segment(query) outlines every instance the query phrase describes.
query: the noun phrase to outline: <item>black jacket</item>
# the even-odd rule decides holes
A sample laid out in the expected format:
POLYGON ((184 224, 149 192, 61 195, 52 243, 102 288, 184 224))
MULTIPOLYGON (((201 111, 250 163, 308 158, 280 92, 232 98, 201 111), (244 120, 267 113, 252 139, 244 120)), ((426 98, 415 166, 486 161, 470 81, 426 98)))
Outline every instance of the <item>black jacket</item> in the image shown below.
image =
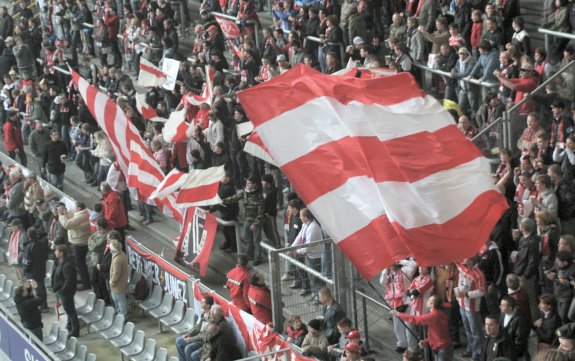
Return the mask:
POLYGON ((210 340, 211 347, 210 356, 211 361, 227 361, 236 360, 242 358, 241 352, 237 347, 234 340, 229 338, 224 332, 221 331, 210 340))
POLYGON ((543 319, 541 327, 535 329, 538 338, 538 342, 542 343, 551 344, 555 341, 556 337, 555 334, 555 330, 560 327, 562 323, 560 318, 556 311, 555 311, 548 316, 549 317, 544 317, 543 313, 540 312, 539 318, 543 319))
POLYGON ((104 278, 108 280, 110 276, 110 271, 112 259, 112 254, 110 250, 106 250, 101 256, 99 261, 100 267, 100 275, 104 278))
POLYGON ((27 296, 15 296, 14 299, 16 306, 18 312, 22 323, 24 327, 30 330, 37 329, 43 327, 41 313, 39 308, 42 304, 43 300, 30 294, 27 296))
MULTIPOLYGON (((229 221, 233 220, 237 220, 239 212, 239 203, 230 203, 225 206, 221 205, 217 205, 211 208, 214 211, 220 211, 222 219, 229 221)), ((229 197, 234 196, 236 193, 234 183, 230 182, 226 184, 220 183, 218 191, 218 194, 221 199, 225 199, 229 197)))
POLYGON ((502 331, 498 337, 494 337, 486 336, 483 341, 482 346, 482 351, 480 361, 492 361, 498 357, 504 357, 512 361, 516 361, 517 357, 514 345, 507 333, 502 331))
POLYGON ((531 278, 537 275, 540 258, 539 243, 539 237, 534 233, 526 238, 522 236, 519 242, 518 252, 516 260, 513 266, 513 272, 519 276, 523 276, 527 278, 531 278))
POLYGON ((65 165, 60 159, 61 155, 66 155, 68 151, 67 147, 63 141, 59 140, 55 142, 51 140, 52 141, 47 142, 44 149, 43 166, 49 173, 54 174, 61 174, 65 172, 65 165))
POLYGON ((23 261, 23 270, 26 277, 36 280, 38 282, 44 280, 46 272, 46 263, 49 251, 45 236, 44 238, 27 242, 25 246, 23 261))
POLYGON ((73 256, 69 256, 62 262, 58 262, 53 272, 52 279, 52 287, 54 293, 59 292, 63 295, 74 295, 76 292, 76 283, 77 279, 76 268, 76 261, 73 256))
MULTIPOLYGON (((523 356, 528 346, 529 334, 531 329, 526 318, 522 313, 517 310, 515 310, 511 317, 507 326, 503 328, 505 333, 508 335, 515 347, 515 352, 517 356, 523 356)), ((505 315, 501 314, 501 325, 505 324, 504 323, 505 315)))
POLYGON ((277 208, 278 200, 277 189, 273 184, 262 190, 264 199, 264 213, 274 217, 278 216, 277 215, 277 208))

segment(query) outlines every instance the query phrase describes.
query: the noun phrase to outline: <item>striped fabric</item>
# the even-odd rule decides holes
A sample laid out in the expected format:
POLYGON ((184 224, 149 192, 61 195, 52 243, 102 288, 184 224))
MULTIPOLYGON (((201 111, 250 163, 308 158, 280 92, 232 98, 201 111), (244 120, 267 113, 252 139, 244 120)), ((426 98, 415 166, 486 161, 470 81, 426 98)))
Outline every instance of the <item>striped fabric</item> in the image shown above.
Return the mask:
POLYGON ((239 93, 238 98, 272 157, 287 175, 301 197, 323 226, 365 277, 369 279, 396 260, 414 255, 420 265, 444 264, 473 255, 487 239, 493 227, 507 207, 505 199, 492 184, 488 162, 477 148, 458 131, 451 117, 434 98, 422 92, 411 75, 406 73, 369 80, 323 75, 301 64, 266 83, 239 93))
POLYGON ((138 76, 138 85, 142 87, 152 87, 161 86, 167 83, 168 77, 166 73, 144 58, 142 57, 140 60, 140 70, 138 76))

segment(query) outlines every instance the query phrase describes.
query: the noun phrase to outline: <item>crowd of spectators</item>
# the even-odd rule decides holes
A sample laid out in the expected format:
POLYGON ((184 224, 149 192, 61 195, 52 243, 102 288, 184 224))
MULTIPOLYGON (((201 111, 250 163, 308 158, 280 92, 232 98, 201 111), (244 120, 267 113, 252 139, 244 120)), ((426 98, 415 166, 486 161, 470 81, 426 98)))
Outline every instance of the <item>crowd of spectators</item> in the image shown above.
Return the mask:
MULTIPOLYGON (((575 59, 575 50, 564 38, 552 36, 549 51, 533 46, 518 0, 422 0, 416 1, 384 0, 304 0, 272 2, 272 27, 262 26, 257 12, 269 5, 262 0, 204 0, 197 11, 174 9, 167 0, 115 1, 54 0, 35 17, 26 0, 20 0, 9 9, 0 7, 0 78, 2 82, 0 118, 7 152, 26 166, 29 152, 36 162, 38 175, 63 190, 66 166, 72 162, 84 172, 86 183, 101 188, 103 201, 90 212, 80 203, 70 211, 55 197, 45 197, 33 175, 24 180, 17 168, 4 171, 2 214, 11 225, 10 262, 23 273, 21 279, 34 279, 18 293, 24 299, 36 289, 43 308, 47 302, 41 262, 55 250, 57 266, 53 286, 70 318, 69 331, 76 336, 78 326, 70 298, 76 291, 76 283, 66 281, 77 268, 82 285, 126 313, 122 247, 131 198, 106 134, 99 127, 67 76, 58 70, 70 65, 114 100, 140 132, 164 173, 174 168, 185 171, 223 165, 227 168, 219 192, 224 204, 213 208, 229 221, 243 218, 242 240, 237 240, 232 227, 223 227, 225 242, 220 249, 247 255, 238 261, 240 280, 227 275, 233 303, 267 323, 271 320, 271 309, 262 276, 245 274, 249 259, 255 266, 263 261, 260 239, 276 247, 304 245, 327 237, 279 169, 242 151, 246 136, 239 136, 236 125, 249 120, 236 98, 236 92, 266 81, 300 63, 330 75, 349 65, 367 68, 385 67, 413 74, 418 81, 431 80, 429 91, 449 108, 464 135, 471 139, 486 128, 491 128, 476 143, 488 156, 500 156, 493 178, 511 205, 478 255, 457 263, 427 268, 408 258, 388 268, 380 277, 391 309, 398 350, 408 360, 419 360, 419 350, 429 345, 438 360, 451 360, 454 348, 466 344, 462 356, 484 361, 500 358, 528 360, 529 333, 536 334, 540 359, 564 356, 546 350, 556 345, 569 356, 575 347, 570 323, 575 320, 573 255, 575 251, 575 139, 573 119, 575 67, 570 67, 546 85, 545 90, 532 94, 538 85, 575 59), (145 102, 162 117, 186 107, 186 120, 194 125, 193 135, 185 141, 166 143, 162 135, 163 124, 145 120, 136 108, 136 92, 145 92, 145 102), (142 58, 161 66, 166 59, 181 60, 174 90, 138 87, 133 80, 142 58), (494 124, 506 110, 521 102, 512 116, 512 148, 504 149, 502 127, 494 124), (241 36, 229 40, 211 12, 219 12, 236 18, 241 36), (214 76, 212 104, 191 105, 186 96, 201 94, 206 86, 206 70, 214 76), (449 74, 429 76, 415 65, 426 65, 449 74), (191 51, 182 43, 188 28, 193 29, 191 51), (277 230, 278 209, 284 209, 284 233, 277 230), (420 326, 428 326, 428 339, 421 337, 420 326), (466 342, 459 336, 461 319, 466 342)), ((325 321, 312 320, 305 326, 296 316, 290 318, 286 336, 312 356, 347 360, 362 358, 357 333, 343 316, 328 331, 325 321)), ((177 341, 181 359, 202 360, 222 354, 234 354, 226 327, 221 325, 221 311, 206 297, 205 321, 177 341)), ((289 288, 301 290, 301 296, 329 311, 333 298, 321 282, 287 263, 282 281, 294 280, 289 288)), ((541 26, 556 31, 571 32, 573 4, 566 0, 546 1, 542 5, 541 26)), ((326 276, 331 275, 331 255, 327 247, 300 248, 293 257, 326 276)), ((153 222, 154 208, 140 201, 139 206, 144 225, 153 222)), ((30 328, 38 329, 38 321, 33 319, 30 328)))

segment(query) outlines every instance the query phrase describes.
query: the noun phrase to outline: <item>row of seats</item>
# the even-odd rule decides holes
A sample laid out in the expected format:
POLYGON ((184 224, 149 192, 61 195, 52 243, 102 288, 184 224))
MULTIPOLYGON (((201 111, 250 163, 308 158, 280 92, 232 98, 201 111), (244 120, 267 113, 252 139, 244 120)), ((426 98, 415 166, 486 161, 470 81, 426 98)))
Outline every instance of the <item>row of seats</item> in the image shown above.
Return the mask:
POLYGON ((17 287, 12 280, 8 280, 5 274, 0 274, 0 303, 10 311, 12 315, 18 315, 15 302, 14 301, 15 291, 17 287))
POLYGON ((59 322, 54 322, 49 333, 43 337, 43 342, 51 352, 55 353, 58 358, 63 361, 96 361, 96 356, 92 353, 88 353, 86 345, 78 345, 78 341, 76 337, 72 337, 68 338, 68 331, 65 329, 61 329, 59 322))
MULTIPOLYGON (((87 332, 100 332, 101 336, 121 351, 122 361, 126 357, 131 360, 136 361, 167 361, 168 357, 167 349, 163 348, 156 349, 156 340, 151 338, 145 339, 145 335, 144 331, 135 329, 134 323, 126 321, 123 315, 115 313, 114 307, 105 307, 104 301, 96 298, 95 294, 91 292, 87 296, 85 303, 77 307, 77 312, 80 320, 84 322, 87 326, 87 332)), ((130 279, 128 290, 129 295, 131 289, 135 288, 135 284, 141 279, 141 274, 136 272, 130 279)), ((177 361, 177 357, 173 357, 168 361, 177 361)))
POLYGON ((194 324, 195 314, 193 308, 186 308, 184 302, 180 300, 174 301, 173 295, 169 293, 164 294, 161 286, 155 285, 152 291, 146 300, 142 301, 138 306, 142 310, 143 314, 146 312, 150 315, 158 320, 159 332, 163 332, 163 325, 178 335, 190 331, 194 324))

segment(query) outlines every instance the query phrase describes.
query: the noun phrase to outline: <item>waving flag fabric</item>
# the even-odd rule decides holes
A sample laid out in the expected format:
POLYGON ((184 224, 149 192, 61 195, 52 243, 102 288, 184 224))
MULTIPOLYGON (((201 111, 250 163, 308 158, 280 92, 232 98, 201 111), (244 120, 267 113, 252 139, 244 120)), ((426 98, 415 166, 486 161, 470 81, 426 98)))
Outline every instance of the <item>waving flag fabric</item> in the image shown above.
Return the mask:
POLYGON ((174 193, 179 191, 175 202, 180 205, 191 206, 203 206, 221 203, 221 200, 218 195, 218 191, 221 178, 225 175, 225 171, 223 166, 199 170, 193 170, 188 173, 181 172, 176 169, 172 170, 151 194, 150 198, 157 198, 162 199, 174 193))
POLYGON ((273 165, 278 166, 273 159, 269 153, 267 149, 261 140, 258 133, 254 129, 253 124, 249 121, 243 122, 236 125, 237 133, 240 137, 248 135, 243 150, 247 153, 253 156, 261 159, 273 165))
POLYGON ((187 110, 185 106, 181 110, 172 112, 169 117, 168 121, 166 122, 162 132, 163 138, 165 142, 169 143, 173 142, 184 141, 188 139, 193 133, 194 124, 186 122, 186 116, 187 110))
POLYGON ((152 87, 161 86, 167 83, 168 77, 166 73, 149 61, 142 57, 140 60, 140 71, 138 77, 138 85, 145 87, 152 87))
POLYGON ((230 20, 217 15, 214 16, 224 35, 226 40, 231 39, 236 39, 240 37, 241 33, 239 28, 234 22, 230 20))
POLYGON ((142 93, 137 93, 135 97, 136 101, 136 105, 138 112, 142 115, 144 119, 155 122, 160 122, 164 123, 168 121, 168 119, 158 116, 155 109, 145 102, 146 95, 142 93))
POLYGON ((455 126, 452 118, 435 99, 422 92, 411 75, 406 73, 370 80, 327 76, 301 65, 265 83, 238 93, 239 99, 271 155, 287 175, 301 197, 326 230, 364 276, 369 279, 397 260, 413 255, 421 265, 436 265, 455 261, 475 254, 488 238, 493 227, 508 206, 505 200, 492 184, 488 162, 477 147, 467 140, 455 126), (261 106, 261 99, 266 99, 266 107, 261 106))
POLYGON ((194 106, 198 106, 204 103, 211 105, 212 101, 213 91, 213 87, 214 71, 210 71, 209 67, 206 64, 205 71, 206 79, 202 94, 198 95, 194 94, 186 95, 186 99, 190 104, 194 106))
MULTIPOLYGON (((121 109, 107 96, 91 85, 75 71, 71 70, 73 81, 91 113, 110 140, 114 153, 122 171, 126 176, 129 186, 136 188, 139 194, 148 197, 163 180, 164 175, 156 161, 154 160, 135 126, 129 122, 121 109), (132 166, 132 181, 130 181, 129 167, 132 166), (137 173, 142 170, 141 174, 137 173)), ((163 210, 169 210, 173 217, 181 222, 182 216, 180 212, 175 206, 175 198, 171 196, 164 200, 155 203, 163 210)))

